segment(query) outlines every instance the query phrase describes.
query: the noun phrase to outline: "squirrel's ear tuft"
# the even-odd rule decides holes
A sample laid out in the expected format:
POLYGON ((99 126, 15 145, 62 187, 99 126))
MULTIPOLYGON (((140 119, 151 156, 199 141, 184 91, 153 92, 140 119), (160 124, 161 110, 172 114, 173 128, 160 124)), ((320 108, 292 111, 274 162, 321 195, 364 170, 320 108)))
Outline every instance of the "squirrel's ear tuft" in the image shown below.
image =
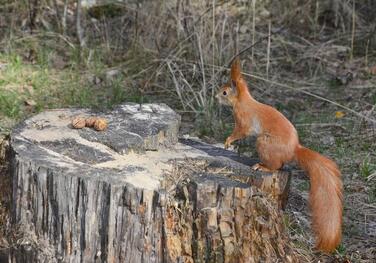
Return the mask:
POLYGON ((241 70, 240 61, 238 57, 236 58, 235 58, 232 64, 231 69, 231 80, 235 81, 235 82, 241 78, 241 70))

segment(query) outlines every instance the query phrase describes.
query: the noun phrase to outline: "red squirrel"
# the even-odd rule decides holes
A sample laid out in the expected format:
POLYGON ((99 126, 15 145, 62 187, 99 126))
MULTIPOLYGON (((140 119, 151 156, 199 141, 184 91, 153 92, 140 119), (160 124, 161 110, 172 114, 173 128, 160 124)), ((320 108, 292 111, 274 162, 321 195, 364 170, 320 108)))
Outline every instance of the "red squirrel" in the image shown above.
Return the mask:
POLYGON ((286 163, 295 161, 309 176, 311 184, 309 198, 309 202, 312 213, 312 225, 316 238, 316 245, 317 249, 327 252, 333 251, 341 243, 342 207, 342 187, 341 174, 336 163, 316 152, 302 146, 299 142, 297 131, 288 119, 282 114, 271 106, 256 101, 251 95, 248 89, 247 84, 242 76, 238 57, 232 64, 231 69, 231 81, 222 87, 216 96, 221 104, 232 106, 235 122, 235 126, 231 135, 226 139, 225 144, 226 149, 235 141, 251 135, 257 135, 256 147, 261 163, 255 164, 251 169, 271 172, 279 169, 286 163))

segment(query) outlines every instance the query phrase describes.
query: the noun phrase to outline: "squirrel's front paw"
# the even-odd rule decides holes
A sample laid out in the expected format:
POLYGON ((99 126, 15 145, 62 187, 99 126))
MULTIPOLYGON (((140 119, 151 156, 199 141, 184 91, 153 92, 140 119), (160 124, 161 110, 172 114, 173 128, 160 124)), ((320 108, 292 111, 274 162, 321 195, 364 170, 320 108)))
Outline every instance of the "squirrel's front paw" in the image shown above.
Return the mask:
POLYGON ((225 149, 228 149, 230 147, 231 143, 230 137, 226 139, 224 146, 225 149))

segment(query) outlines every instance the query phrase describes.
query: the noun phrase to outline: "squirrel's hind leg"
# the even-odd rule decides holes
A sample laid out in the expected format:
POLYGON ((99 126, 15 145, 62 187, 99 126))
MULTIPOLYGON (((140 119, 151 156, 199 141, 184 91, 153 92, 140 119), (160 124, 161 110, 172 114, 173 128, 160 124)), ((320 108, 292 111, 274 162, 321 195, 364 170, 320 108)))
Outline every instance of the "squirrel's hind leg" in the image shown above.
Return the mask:
POLYGON ((291 154, 286 151, 286 147, 278 143, 278 141, 274 139, 269 136, 264 136, 262 135, 257 138, 256 148, 261 162, 261 164, 254 165, 252 168, 256 170, 268 171, 272 172, 282 168, 283 164, 289 160, 291 154))

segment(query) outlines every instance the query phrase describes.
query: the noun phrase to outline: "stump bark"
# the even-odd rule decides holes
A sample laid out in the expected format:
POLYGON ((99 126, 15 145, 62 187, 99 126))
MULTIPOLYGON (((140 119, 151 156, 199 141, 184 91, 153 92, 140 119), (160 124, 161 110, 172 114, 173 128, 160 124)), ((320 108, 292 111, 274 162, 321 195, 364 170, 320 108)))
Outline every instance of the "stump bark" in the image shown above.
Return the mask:
POLYGON ((10 262, 268 262, 272 260, 294 261, 294 255, 284 231, 279 208, 286 202, 290 174, 285 171, 269 174, 251 171, 249 167, 256 161, 240 157, 234 153, 191 139, 177 139, 180 117, 165 104, 123 104, 113 111, 99 114, 80 109, 66 109, 43 112, 23 122, 12 131, 10 145, 11 151, 10 166, 13 188, 12 205, 12 225, 18 228, 27 242, 11 251, 10 262), (70 122, 74 116, 100 115, 108 120, 109 125, 107 131, 97 132, 90 128, 72 129, 70 122))

